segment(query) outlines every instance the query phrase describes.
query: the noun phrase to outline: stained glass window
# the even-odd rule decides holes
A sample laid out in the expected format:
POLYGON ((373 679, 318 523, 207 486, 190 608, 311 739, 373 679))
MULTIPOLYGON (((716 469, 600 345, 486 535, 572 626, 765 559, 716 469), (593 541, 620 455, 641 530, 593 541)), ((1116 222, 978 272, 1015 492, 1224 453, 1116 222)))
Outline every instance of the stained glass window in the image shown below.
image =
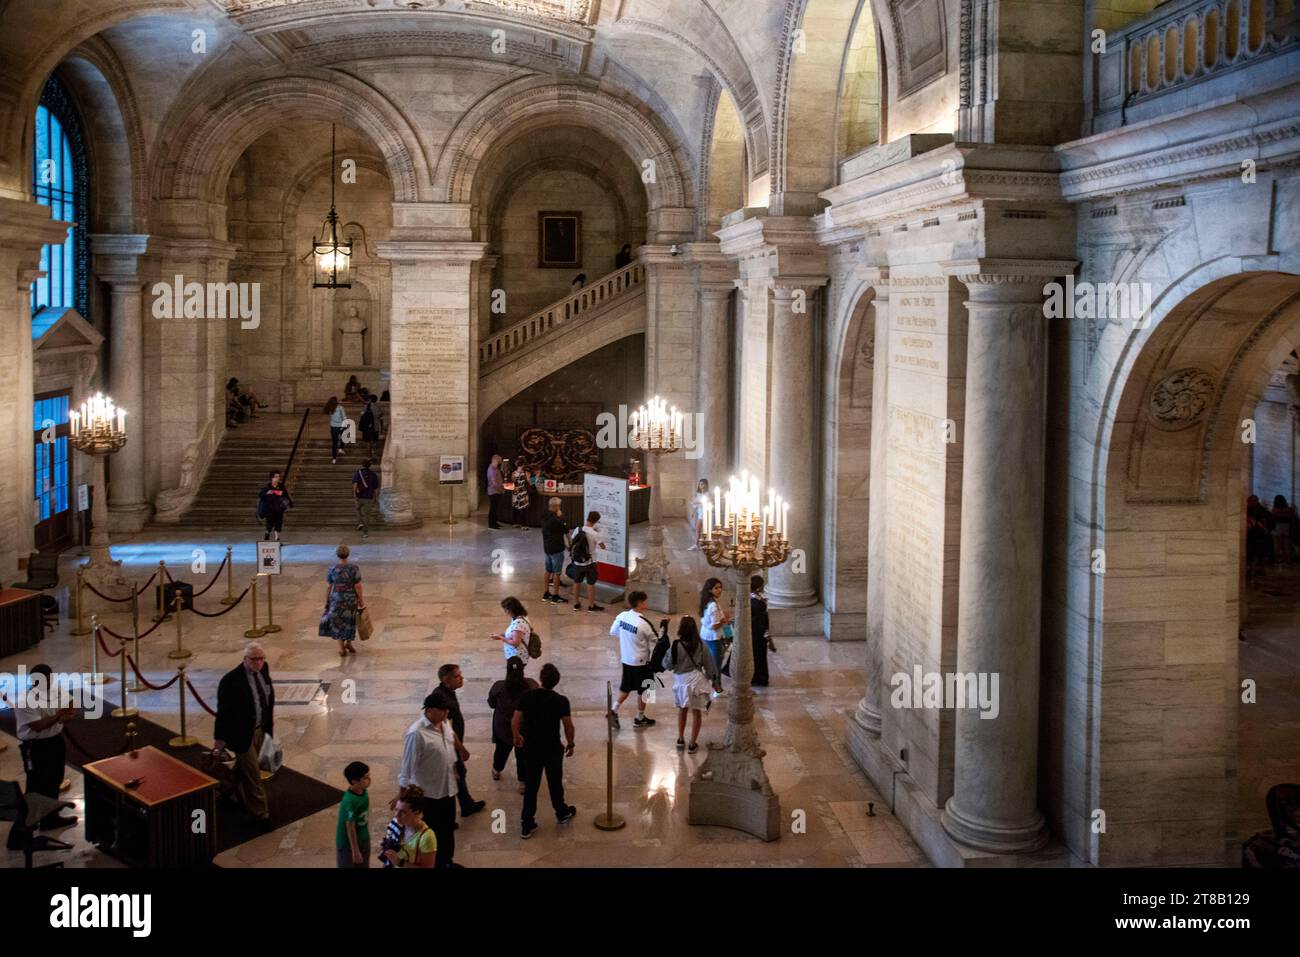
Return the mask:
POLYGON ((73 308, 89 319, 88 273, 89 257, 87 237, 88 179, 85 142, 80 121, 68 92, 52 75, 46 83, 35 117, 35 146, 33 154, 32 188, 37 203, 51 207, 52 219, 74 222, 62 244, 46 245, 41 251, 40 268, 45 275, 32 284, 31 309, 33 316, 44 307, 73 308))

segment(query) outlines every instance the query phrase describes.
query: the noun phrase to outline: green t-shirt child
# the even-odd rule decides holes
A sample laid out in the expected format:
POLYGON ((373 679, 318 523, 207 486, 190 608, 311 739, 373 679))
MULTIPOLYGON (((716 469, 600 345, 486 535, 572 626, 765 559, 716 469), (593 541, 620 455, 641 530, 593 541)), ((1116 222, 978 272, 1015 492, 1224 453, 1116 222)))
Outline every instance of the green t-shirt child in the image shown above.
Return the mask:
POLYGON ((349 822, 354 825, 357 836, 357 842, 363 853, 369 845, 368 821, 369 803, 368 791, 357 792, 351 789, 344 792, 339 808, 338 822, 336 832, 336 847, 341 850, 351 848, 346 826, 349 822))

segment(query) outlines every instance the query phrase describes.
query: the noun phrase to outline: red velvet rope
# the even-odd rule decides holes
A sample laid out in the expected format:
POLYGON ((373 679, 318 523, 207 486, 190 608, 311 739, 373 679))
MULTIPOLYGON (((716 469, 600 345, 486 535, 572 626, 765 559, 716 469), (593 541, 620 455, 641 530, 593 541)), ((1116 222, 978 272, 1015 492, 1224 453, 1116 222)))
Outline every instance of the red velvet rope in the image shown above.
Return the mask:
MULTIPOLYGON (((127 636, 117 633, 107 626, 102 624, 98 627, 111 636, 119 640, 129 641, 134 640, 132 636, 127 636)), ((164 620, 160 619, 144 632, 139 635, 141 639, 145 638, 163 624, 164 620)))
POLYGON ((100 630, 103 626, 97 626, 95 630, 95 636, 104 652, 110 657, 119 657, 122 653, 122 649, 120 649, 116 652, 111 651, 104 642, 100 630))
POLYGON ((155 572, 143 585, 138 588, 134 589, 133 594, 124 598, 115 598, 104 594, 97 589, 91 584, 83 579, 82 584, 98 597, 106 601, 117 603, 122 603, 130 601, 147 590, 157 574, 156 570, 155 572))
POLYGON ((230 557, 228 553, 222 560, 212 579, 203 589, 198 592, 193 594, 191 598, 196 598, 201 596, 207 592, 216 582, 230 557))
POLYGON ((232 604, 226 606, 224 610, 214 613, 206 613, 201 611, 196 607, 191 606, 191 611, 202 617, 209 618, 219 617, 235 609, 238 605, 248 593, 251 588, 247 587, 245 589, 232 604))
POLYGON ((186 685, 197 702, 201 707, 211 715, 216 716, 216 711, 209 707, 205 701, 201 698, 190 680, 186 678, 186 685))
POLYGON ((154 685, 145 678, 140 671, 134 660, 128 655, 127 660, 133 671, 138 681, 151 690, 156 691, 164 690, 172 686, 180 677, 180 673, 175 674, 166 683, 159 685, 154 685))

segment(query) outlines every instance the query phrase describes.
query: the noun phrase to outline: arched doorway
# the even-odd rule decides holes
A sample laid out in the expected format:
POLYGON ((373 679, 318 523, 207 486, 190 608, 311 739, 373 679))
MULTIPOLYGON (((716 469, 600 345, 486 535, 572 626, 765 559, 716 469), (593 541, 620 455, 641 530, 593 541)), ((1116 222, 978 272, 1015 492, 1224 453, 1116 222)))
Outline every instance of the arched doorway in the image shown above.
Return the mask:
POLYGON ((1263 790, 1295 773, 1300 755, 1268 754, 1239 747, 1244 731, 1257 741, 1262 711, 1242 689, 1260 678, 1247 673, 1238 635, 1243 624, 1245 516, 1254 430, 1251 417, 1271 377, 1300 342, 1300 276, 1263 271, 1219 278, 1192 293, 1162 320, 1143 345, 1120 392, 1107 449, 1101 528, 1090 562, 1099 580, 1102 654, 1094 691, 1098 720, 1094 794, 1087 797, 1093 820, 1103 811, 1104 831, 1094 826, 1091 860, 1100 864, 1235 863, 1239 841, 1253 831, 1250 807, 1263 808, 1263 790))

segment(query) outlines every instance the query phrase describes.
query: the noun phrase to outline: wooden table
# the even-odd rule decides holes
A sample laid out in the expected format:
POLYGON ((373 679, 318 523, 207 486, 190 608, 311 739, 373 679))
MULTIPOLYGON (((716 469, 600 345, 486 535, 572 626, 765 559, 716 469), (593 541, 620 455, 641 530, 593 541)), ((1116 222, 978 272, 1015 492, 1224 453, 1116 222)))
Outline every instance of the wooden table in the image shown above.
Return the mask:
POLYGON ((15 654, 36 644, 44 637, 40 600, 41 592, 17 588, 0 589, 0 657, 15 654))
POLYGON ((216 850, 216 780, 150 746, 85 765, 85 829, 87 839, 130 865, 152 867, 209 866, 216 850), (194 833, 195 811, 202 811, 206 821, 205 833, 194 833), (126 788, 127 781, 140 780, 137 788, 126 788))

